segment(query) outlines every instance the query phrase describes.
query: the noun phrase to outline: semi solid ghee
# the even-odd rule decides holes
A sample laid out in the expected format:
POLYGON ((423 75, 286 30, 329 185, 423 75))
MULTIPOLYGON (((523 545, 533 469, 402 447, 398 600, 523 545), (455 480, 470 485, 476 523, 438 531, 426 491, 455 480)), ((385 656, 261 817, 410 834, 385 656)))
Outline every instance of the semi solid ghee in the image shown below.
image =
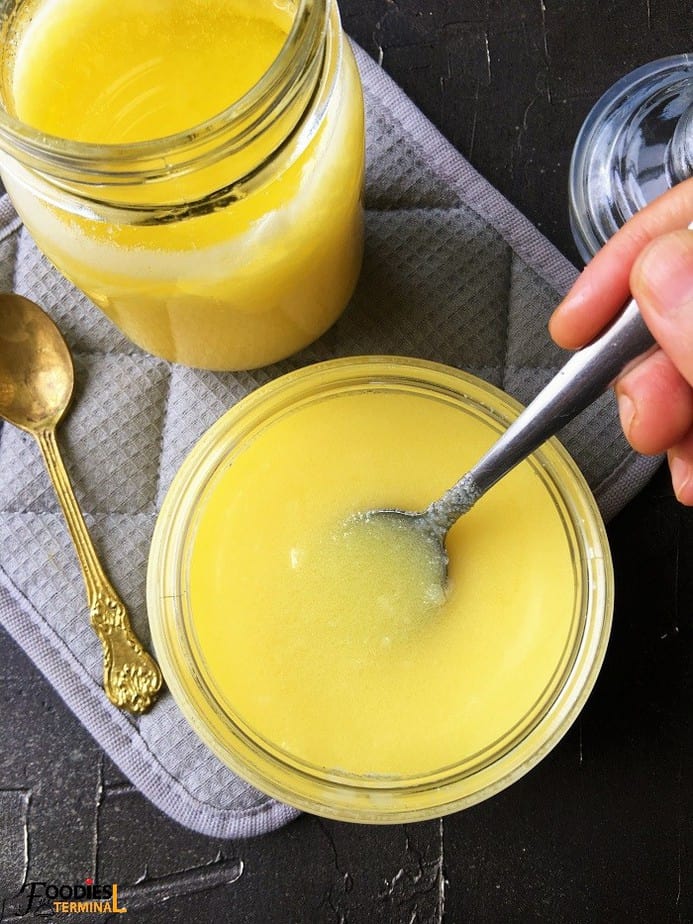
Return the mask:
POLYGON ((301 809, 344 820, 385 823, 435 817, 486 798, 527 772, 563 736, 587 698, 604 655, 611 622, 613 579, 606 536, 595 502, 574 463, 554 439, 490 490, 449 532, 449 583, 443 590, 423 558, 394 534, 363 531, 357 513, 384 507, 423 509, 477 461, 518 412, 509 398, 481 380, 438 364, 397 357, 358 357, 317 364, 278 378, 242 399, 207 431, 185 459, 167 492, 154 532, 146 581, 151 634, 169 689, 193 729, 228 766, 258 788, 301 809))
POLYGON ((335 6, 318 0, 307 13, 302 3, 261 0, 171 0, 165 4, 132 0, 42 0, 20 4, 5 39, 2 81, 4 106, 21 124, 60 139, 48 138, 43 164, 26 166, 20 158, 2 158, 3 177, 16 207, 41 248, 136 344, 169 360, 216 369, 237 369, 263 365, 295 352, 321 334, 342 311, 355 285, 362 253, 363 113, 360 86, 353 56, 341 32, 335 6), (74 158, 66 167, 65 150, 74 158))
POLYGON ((525 462, 496 487, 449 532, 449 585, 444 595, 418 555, 393 532, 390 539, 350 528, 351 515, 377 507, 423 508, 481 456, 497 434, 497 425, 442 399, 409 392, 365 390, 299 406, 257 433, 213 480, 200 499, 190 562, 189 600, 192 631, 203 672, 218 699, 240 723, 299 762, 345 774, 400 778, 421 776, 507 744, 544 709, 570 659, 580 624, 575 617, 576 567, 569 533, 539 469, 525 462))

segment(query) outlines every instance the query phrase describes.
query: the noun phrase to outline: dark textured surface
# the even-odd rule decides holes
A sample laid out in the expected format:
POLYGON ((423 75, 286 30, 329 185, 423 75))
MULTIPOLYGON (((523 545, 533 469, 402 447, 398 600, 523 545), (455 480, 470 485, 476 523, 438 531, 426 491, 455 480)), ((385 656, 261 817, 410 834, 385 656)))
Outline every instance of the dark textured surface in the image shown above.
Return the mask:
MULTIPOLYGON (((665 470, 609 527, 618 580, 614 634, 600 679, 579 721, 552 754, 528 776, 490 801, 444 820, 397 828, 358 827, 304 817, 277 833, 249 842, 221 842, 196 835, 163 818, 124 780, 16 647, 3 634, 0 655, 0 897, 16 893, 24 880, 117 882, 131 921, 178 924, 305 922, 572 922, 693 922, 693 514, 675 504, 665 470)), ((690 49, 693 4, 679 0, 599 2, 593 0, 341 0, 346 29, 376 58, 462 153, 569 257, 577 259, 568 230, 566 195, 568 160, 577 129, 593 102, 614 79, 647 60, 690 49)), ((5 917, 23 908, 10 900, 5 917)))

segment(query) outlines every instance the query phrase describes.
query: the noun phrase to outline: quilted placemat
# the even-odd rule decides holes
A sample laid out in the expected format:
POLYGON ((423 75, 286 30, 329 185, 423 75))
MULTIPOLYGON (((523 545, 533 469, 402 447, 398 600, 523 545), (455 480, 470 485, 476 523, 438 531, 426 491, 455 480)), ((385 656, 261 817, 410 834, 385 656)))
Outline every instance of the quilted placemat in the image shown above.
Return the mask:
MULTIPOLYGON (((156 515, 174 473, 198 437, 231 405, 260 384, 298 366, 343 355, 396 353, 441 361, 477 374, 526 403, 566 359, 548 338, 546 324, 550 312, 575 275, 575 269, 451 147, 372 60, 356 48, 367 104, 367 237, 361 282, 344 316, 318 342, 291 359, 254 372, 223 374, 194 370, 153 358, 134 347, 41 256, 7 200, 0 200, 0 289, 27 294, 55 318, 75 355, 76 396, 58 437, 81 505, 108 573, 128 606, 138 634, 148 641, 145 601, 146 559, 156 515)), ((0 619, 118 766, 161 809, 182 824, 216 837, 244 837, 272 830, 297 814, 242 783, 203 746, 181 716, 167 692, 148 714, 135 720, 110 705, 101 688, 101 646, 89 626, 81 575, 57 503, 33 440, 7 424, 0 431, 0 619)), ((605 517, 613 515, 650 477, 659 461, 636 456, 622 437, 614 399, 608 394, 562 432, 562 438, 587 477, 605 517)))

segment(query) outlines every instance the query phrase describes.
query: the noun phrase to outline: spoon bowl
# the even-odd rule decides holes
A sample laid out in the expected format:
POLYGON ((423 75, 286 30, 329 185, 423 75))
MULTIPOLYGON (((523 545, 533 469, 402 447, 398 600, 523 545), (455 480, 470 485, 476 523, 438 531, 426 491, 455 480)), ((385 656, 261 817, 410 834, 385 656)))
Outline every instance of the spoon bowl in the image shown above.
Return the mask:
POLYGON ((428 515, 428 511, 418 512, 394 509, 376 509, 351 517, 348 526, 362 534, 366 529, 371 532, 373 540, 378 542, 381 548, 391 546, 395 542, 400 551, 399 555, 393 557, 394 561, 407 561, 409 568, 413 567, 423 579, 422 586, 426 588, 445 587, 447 576, 448 558, 445 542, 446 531, 438 528, 434 519, 428 515))
POLYGON ((92 625, 102 644, 104 657, 104 689, 111 703, 135 713, 141 713, 153 704, 162 682, 159 668, 138 640, 133 630, 125 607, 104 573, 70 484, 55 438, 55 430, 70 403, 74 385, 74 372, 70 352, 60 332, 50 317, 33 302, 15 293, 0 294, 0 417, 36 438, 51 478, 79 559, 86 587, 92 625))
POLYGON ((0 299, 0 417, 31 434, 37 428, 57 425, 69 405, 74 385, 74 374, 71 356, 62 335, 45 313, 29 300, 16 294, 2 293, 0 299))

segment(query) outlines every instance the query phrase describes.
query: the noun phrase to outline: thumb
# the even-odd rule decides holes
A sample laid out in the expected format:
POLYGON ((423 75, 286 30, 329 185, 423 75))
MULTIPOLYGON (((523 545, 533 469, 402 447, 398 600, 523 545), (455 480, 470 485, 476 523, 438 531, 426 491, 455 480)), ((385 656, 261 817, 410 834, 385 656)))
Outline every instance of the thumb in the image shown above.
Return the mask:
POLYGON ((693 230, 689 229, 671 233, 658 237, 643 250, 632 269, 630 277, 631 292, 637 301, 644 319, 656 340, 689 384, 693 386, 693 230))

